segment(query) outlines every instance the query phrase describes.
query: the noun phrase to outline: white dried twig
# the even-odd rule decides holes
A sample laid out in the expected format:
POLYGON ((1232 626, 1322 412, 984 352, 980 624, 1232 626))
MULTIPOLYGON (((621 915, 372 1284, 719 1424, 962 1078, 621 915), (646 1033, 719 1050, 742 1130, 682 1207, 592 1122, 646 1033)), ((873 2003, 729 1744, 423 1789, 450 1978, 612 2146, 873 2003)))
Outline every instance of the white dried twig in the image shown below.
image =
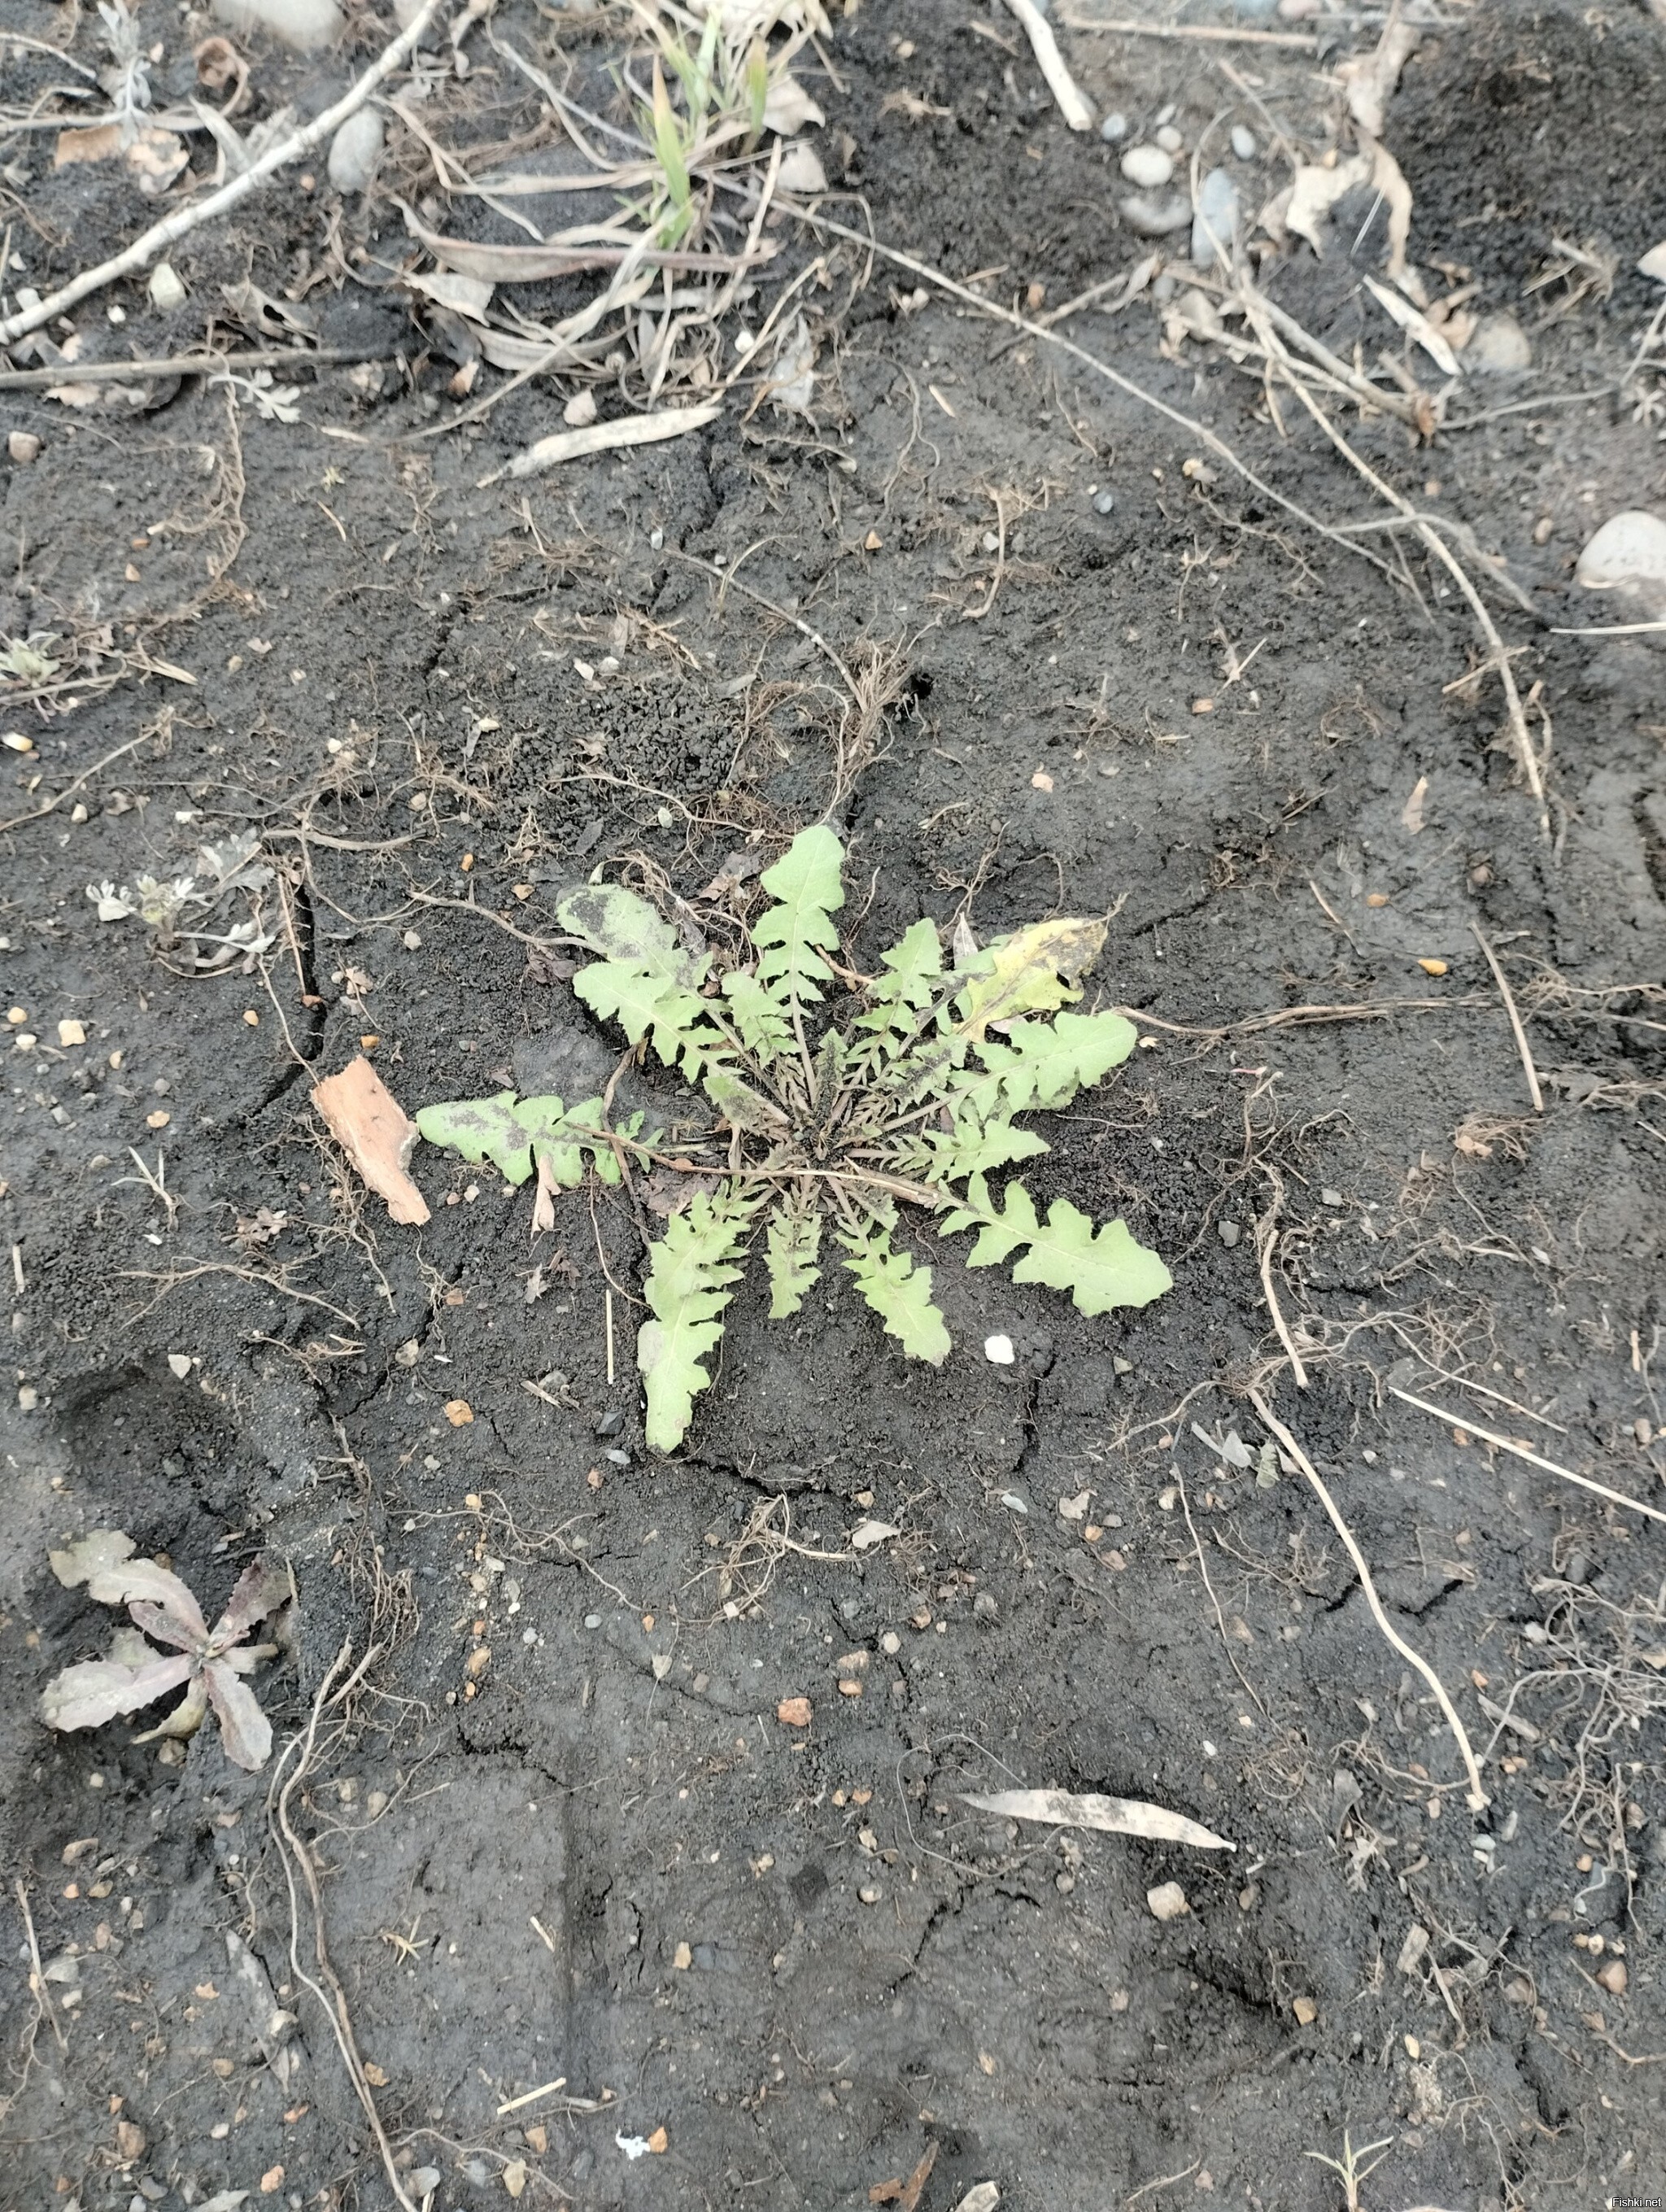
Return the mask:
POLYGON ((326 141, 413 52, 440 8, 441 0, 425 0, 409 24, 337 102, 268 151, 246 171, 202 200, 188 204, 148 230, 123 252, 95 267, 82 272, 58 291, 0 323, 0 347, 41 328, 94 292, 145 267, 179 238, 235 206, 277 171, 326 141))
POLYGON ((1070 129, 1079 131, 1091 128, 1093 111, 1072 77, 1061 55, 1052 28, 1033 0, 1005 0, 1008 9, 1026 32, 1037 63, 1070 129))
POLYGON ((1484 1789, 1479 1767, 1467 1731, 1443 1684, 1429 1663, 1401 1637, 1390 1623, 1383 1607, 1364 1554, 1330 1492, 1292 1432, 1276 1418, 1261 1391, 1252 1389, 1248 1395, 1265 1425, 1307 1478, 1348 1552, 1377 1626, 1392 1648, 1420 1673, 1427 1682, 1453 1734, 1467 1769, 1470 1785, 1468 1802, 1473 1812, 1484 1809, 1490 1802, 1484 1789))

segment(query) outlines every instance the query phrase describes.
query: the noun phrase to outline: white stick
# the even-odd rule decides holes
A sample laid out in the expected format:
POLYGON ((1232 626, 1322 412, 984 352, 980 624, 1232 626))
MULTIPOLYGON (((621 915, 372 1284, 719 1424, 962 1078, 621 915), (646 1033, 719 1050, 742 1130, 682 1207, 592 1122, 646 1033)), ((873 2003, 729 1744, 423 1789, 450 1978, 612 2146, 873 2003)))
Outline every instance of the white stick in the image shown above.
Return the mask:
POLYGON ((569 459, 603 451, 641 446, 690 433, 715 420, 723 411, 720 402, 626 417, 552 434, 538 441, 506 465, 479 480, 478 488, 485 488, 504 477, 520 478, 540 472, 569 459))
POLYGON ((1519 1443, 1480 1425, 1466 1414, 1450 1412, 1390 1384, 1391 1394, 1422 1412, 1464 1431, 1605 1499, 1658 1522, 1666 1522, 1666 1513, 1634 1498, 1568 1469, 1537 1454, 1519 1443))
POLYGON ((338 102, 270 150, 243 173, 201 201, 190 203, 150 228, 121 253, 76 277, 54 294, 0 323, 0 346, 5 346, 46 325, 107 284, 146 267, 159 253, 191 231, 241 202, 275 173, 331 137, 340 125, 364 104, 378 87, 407 61, 441 7, 441 0, 425 0, 415 18, 338 102))
POLYGON ((1006 6, 1027 33, 1037 63, 1070 129, 1079 131, 1091 128, 1093 112, 1073 78, 1061 56, 1054 33, 1033 0, 1006 0, 1006 6))

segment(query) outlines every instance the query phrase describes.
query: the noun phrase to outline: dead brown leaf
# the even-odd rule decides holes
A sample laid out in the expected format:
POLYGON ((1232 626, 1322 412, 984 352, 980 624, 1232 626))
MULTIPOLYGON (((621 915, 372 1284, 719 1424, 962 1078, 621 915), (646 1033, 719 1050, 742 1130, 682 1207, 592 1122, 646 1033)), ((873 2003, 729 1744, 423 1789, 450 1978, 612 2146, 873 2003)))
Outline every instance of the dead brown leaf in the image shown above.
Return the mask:
POLYGON ((932 2140, 916 2166, 906 2180, 894 2178, 870 2187, 868 2200, 873 2204, 896 2203, 901 2212, 916 2212, 927 2180, 933 2168, 938 2153, 938 2142, 932 2140))

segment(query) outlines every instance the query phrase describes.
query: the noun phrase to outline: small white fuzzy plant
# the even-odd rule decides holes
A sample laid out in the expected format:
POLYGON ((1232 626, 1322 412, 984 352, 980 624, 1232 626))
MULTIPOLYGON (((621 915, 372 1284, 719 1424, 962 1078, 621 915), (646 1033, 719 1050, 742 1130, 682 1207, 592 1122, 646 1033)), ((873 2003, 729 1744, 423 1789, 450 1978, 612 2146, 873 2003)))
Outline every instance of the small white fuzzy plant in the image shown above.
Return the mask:
POLYGON ((1049 1146, 1016 1117, 1031 1109, 1058 1109, 1128 1056, 1136 1032, 1120 1013, 1068 1012, 1107 934, 1102 921, 1055 920, 1017 931, 945 971, 934 923, 916 921, 866 981, 834 970, 844 854, 836 834, 823 825, 806 830, 760 880, 771 902, 751 928, 751 961, 720 971, 710 955, 692 956, 658 912, 620 885, 591 884, 557 905, 562 926, 601 957, 574 979, 582 1003, 680 1074, 701 1096, 704 1110, 668 1134, 648 1128, 641 1114, 611 1124, 601 1097, 565 1108, 560 1097, 496 1097, 424 1107, 416 1117, 423 1137, 477 1164, 489 1159, 513 1184, 538 1175, 542 1194, 581 1182, 587 1156, 603 1179, 617 1182, 629 1162, 687 1176, 690 1194, 651 1249, 636 1359, 645 1383, 648 1442, 669 1452, 683 1441, 750 1246, 761 1237, 775 1319, 794 1316, 818 1276, 828 1245, 907 1355, 938 1365, 952 1349, 946 1324, 932 1296, 932 1270, 898 1246, 899 1208, 920 1208, 945 1236, 976 1231, 967 1265, 1012 1264, 1012 1279, 1064 1291, 1088 1316, 1146 1304, 1171 1286, 1168 1268, 1116 1218, 1098 1228, 1066 1198, 1054 1199, 1043 1219, 1021 1180, 993 1189, 989 1176, 1049 1146), (836 980, 852 988, 849 1015, 830 1019, 825 996, 836 980))

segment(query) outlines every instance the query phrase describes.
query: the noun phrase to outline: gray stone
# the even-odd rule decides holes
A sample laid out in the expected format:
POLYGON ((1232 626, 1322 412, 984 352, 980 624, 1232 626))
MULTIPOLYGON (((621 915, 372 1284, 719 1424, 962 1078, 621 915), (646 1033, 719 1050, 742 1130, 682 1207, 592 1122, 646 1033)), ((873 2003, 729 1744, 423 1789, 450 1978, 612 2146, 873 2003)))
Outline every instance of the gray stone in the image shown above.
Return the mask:
POLYGON ((1481 317, 1462 354, 1464 368, 1481 373, 1501 374, 1519 373, 1532 367, 1531 343, 1513 314, 1500 313, 1481 317))
POLYGON ((1122 175, 1142 191, 1152 191, 1170 184, 1174 175, 1174 163, 1170 155, 1158 147, 1142 143, 1129 149, 1122 157, 1120 166, 1122 175))
POLYGON ((1099 128, 1099 134, 1103 141, 1111 143, 1118 143, 1127 136, 1128 127, 1128 119, 1119 110, 1108 114, 1102 119, 1099 128))
POLYGON ((1231 264, 1239 219, 1239 201, 1236 185, 1225 168, 1213 168, 1201 181, 1191 233, 1190 259, 1200 269, 1215 269, 1223 257, 1231 264))
POLYGON ((1256 137, 1249 128, 1242 125, 1233 126, 1231 134, 1231 143, 1233 153, 1238 159, 1247 161, 1255 159, 1258 149, 1256 137))
POLYGON ((1118 210, 1124 222, 1140 235, 1158 239, 1189 227, 1193 212, 1187 198, 1176 194, 1164 198, 1143 194, 1130 196, 1118 202, 1118 210))
POLYGON ((327 161, 327 174, 331 186, 344 193, 365 191, 374 176, 386 142, 383 123, 379 111, 367 106, 348 118, 338 128, 331 143, 327 161))

